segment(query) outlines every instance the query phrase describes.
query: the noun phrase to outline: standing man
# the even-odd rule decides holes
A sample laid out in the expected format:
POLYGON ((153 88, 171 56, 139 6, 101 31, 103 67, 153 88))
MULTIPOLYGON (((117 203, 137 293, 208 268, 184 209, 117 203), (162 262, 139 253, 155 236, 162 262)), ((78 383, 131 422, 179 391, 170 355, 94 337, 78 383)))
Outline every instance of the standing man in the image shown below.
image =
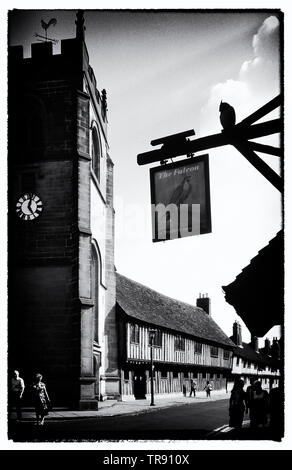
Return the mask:
POLYGON ((250 384, 247 388, 246 390, 246 394, 247 412, 250 408, 251 403, 253 396, 254 386, 257 379, 256 377, 250 377, 250 384))
POLYGON ((22 419, 21 404, 22 398, 25 387, 23 379, 19 376, 19 372, 16 370, 14 370, 13 375, 11 382, 11 409, 14 405, 16 407, 17 417, 17 422, 18 422, 22 419))
POLYGON ((191 378, 191 384, 190 395, 191 398, 192 394, 193 392, 194 394, 194 398, 196 395, 196 382, 194 382, 191 378))

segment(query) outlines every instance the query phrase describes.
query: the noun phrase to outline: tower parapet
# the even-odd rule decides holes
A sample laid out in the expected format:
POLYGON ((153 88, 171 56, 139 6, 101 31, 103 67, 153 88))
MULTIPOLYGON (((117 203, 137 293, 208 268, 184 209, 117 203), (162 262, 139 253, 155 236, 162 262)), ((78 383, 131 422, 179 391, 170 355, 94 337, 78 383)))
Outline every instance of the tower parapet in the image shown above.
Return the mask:
POLYGON ((84 33, 85 29, 84 24, 83 11, 78 11, 76 22, 76 38, 61 39, 61 54, 53 54, 53 44, 51 41, 31 43, 31 56, 24 59, 23 46, 10 46, 8 49, 8 57, 11 77, 21 77, 22 81, 34 79, 39 81, 44 80, 57 80, 67 78, 69 81, 74 82, 74 87, 83 92, 88 93, 95 106, 95 110, 100 120, 100 124, 106 137, 107 119, 107 106, 104 105, 106 101, 97 87, 97 81, 93 70, 89 62, 89 56, 86 44, 84 40, 84 33))

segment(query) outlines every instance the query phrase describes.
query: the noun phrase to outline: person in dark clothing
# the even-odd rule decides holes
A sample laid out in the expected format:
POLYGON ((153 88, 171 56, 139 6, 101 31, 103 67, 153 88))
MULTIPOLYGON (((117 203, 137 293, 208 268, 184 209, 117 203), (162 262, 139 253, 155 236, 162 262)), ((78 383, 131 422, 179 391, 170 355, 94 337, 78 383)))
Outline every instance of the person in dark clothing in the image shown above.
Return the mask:
POLYGON ((269 394, 270 404, 270 427, 272 431, 276 436, 280 436, 282 434, 283 430, 283 423, 284 419, 283 414, 283 405, 281 397, 281 395, 279 387, 276 387, 271 389, 269 394))
POLYGON ((250 385, 247 387, 246 392, 246 405, 249 410, 250 406, 250 402, 252 397, 252 393, 254 389, 254 385, 257 380, 257 378, 255 377, 251 377, 250 380, 250 385))
POLYGON ((192 394, 193 393, 195 398, 196 394, 196 381, 195 383, 192 379, 191 382, 191 384, 190 395, 189 395, 191 398, 192 394))
POLYGON ((9 393, 9 417, 10 415, 13 407, 15 406, 17 415, 17 422, 21 421, 22 417, 22 412, 21 408, 22 402, 22 398, 25 387, 24 380, 19 376, 19 372, 16 370, 14 370, 9 393))
POLYGON ((267 424, 267 420, 269 408, 269 396, 267 391, 262 389, 261 383, 258 379, 254 384, 249 404, 250 414, 250 427, 264 426, 267 424))
POLYGON ((236 428, 241 428, 242 426, 244 415, 245 410, 247 410, 246 403, 246 393, 243 389, 244 385, 244 381, 241 379, 235 381, 233 389, 232 388, 229 404, 229 426, 236 428))

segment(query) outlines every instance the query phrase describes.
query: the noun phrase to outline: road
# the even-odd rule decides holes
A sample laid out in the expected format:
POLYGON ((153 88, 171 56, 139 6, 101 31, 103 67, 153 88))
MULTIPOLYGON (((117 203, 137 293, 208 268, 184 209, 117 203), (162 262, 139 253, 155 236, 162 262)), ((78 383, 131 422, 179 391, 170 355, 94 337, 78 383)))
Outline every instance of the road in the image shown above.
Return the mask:
POLYGON ((208 436, 213 430, 228 424, 228 399, 176 406, 162 409, 152 409, 148 412, 135 415, 124 415, 108 417, 99 417, 56 421, 48 420, 43 427, 36 426, 31 422, 24 422, 19 424, 11 423, 9 430, 9 437, 17 442, 32 441, 40 442, 47 441, 82 441, 142 439, 148 440, 163 439, 185 440, 190 439, 208 439, 208 436))

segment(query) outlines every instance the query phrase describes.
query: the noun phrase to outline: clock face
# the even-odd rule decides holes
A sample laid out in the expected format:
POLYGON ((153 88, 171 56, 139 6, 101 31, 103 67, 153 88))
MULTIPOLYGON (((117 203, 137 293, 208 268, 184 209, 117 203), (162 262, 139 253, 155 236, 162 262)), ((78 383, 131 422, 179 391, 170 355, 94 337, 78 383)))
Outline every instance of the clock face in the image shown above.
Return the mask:
POLYGON ((26 193, 21 196, 18 200, 16 204, 16 213, 22 220, 29 221, 39 217, 43 209, 43 203, 37 195, 33 193, 26 193))

